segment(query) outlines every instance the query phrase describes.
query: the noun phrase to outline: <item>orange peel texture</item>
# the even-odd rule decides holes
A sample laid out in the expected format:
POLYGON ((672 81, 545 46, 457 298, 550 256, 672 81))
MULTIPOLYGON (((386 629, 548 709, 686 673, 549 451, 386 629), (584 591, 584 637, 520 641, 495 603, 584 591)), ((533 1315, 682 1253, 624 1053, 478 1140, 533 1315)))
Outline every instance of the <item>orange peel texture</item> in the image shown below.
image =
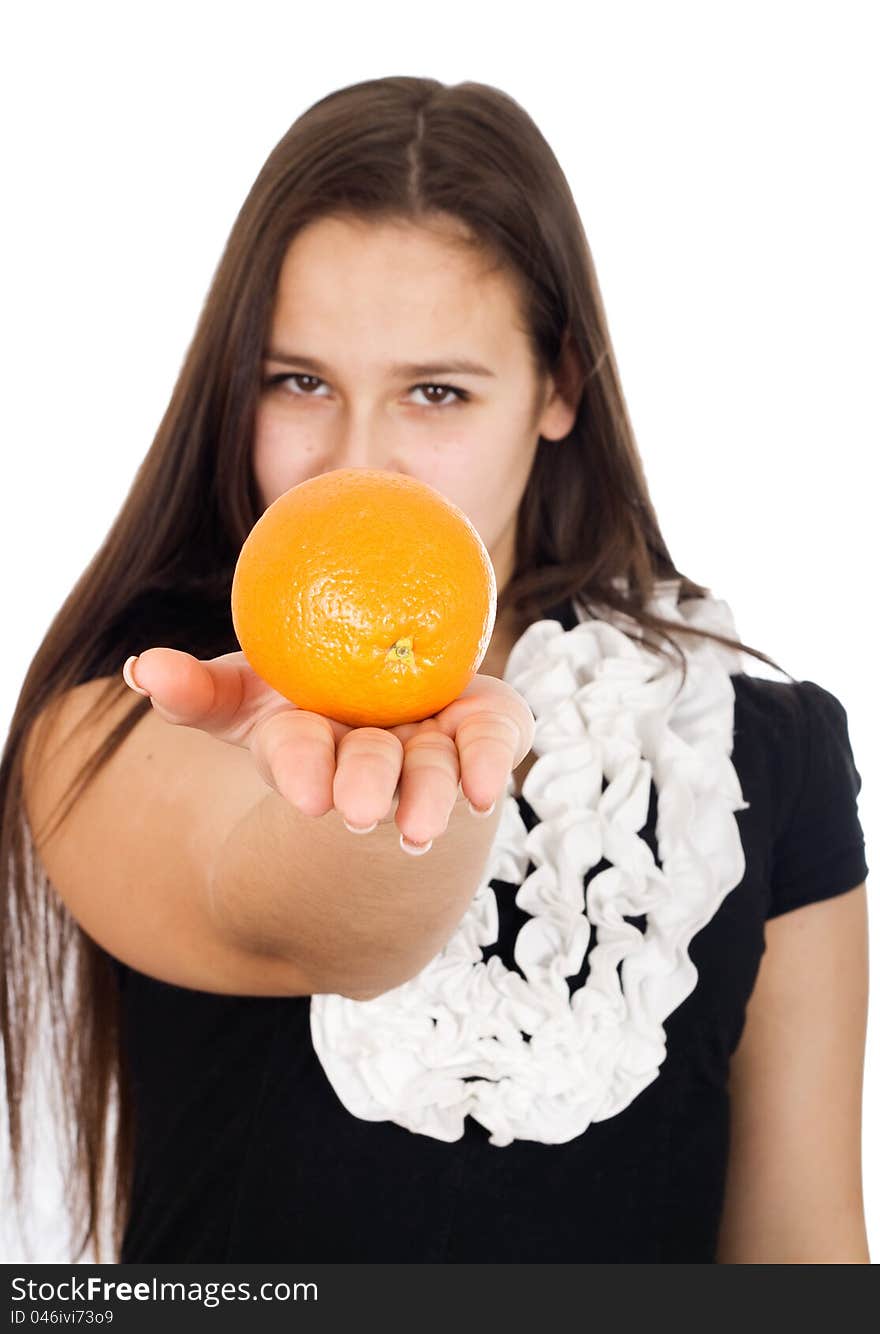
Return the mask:
POLYGON ((243 544, 234 573, 231 597, 233 626, 242 651, 255 673, 296 706, 354 726, 390 727, 431 717, 459 696, 476 674, 490 643, 496 615, 497 589, 491 558, 473 524, 459 508, 426 483, 381 469, 339 469, 304 481, 281 495, 265 510, 243 544))

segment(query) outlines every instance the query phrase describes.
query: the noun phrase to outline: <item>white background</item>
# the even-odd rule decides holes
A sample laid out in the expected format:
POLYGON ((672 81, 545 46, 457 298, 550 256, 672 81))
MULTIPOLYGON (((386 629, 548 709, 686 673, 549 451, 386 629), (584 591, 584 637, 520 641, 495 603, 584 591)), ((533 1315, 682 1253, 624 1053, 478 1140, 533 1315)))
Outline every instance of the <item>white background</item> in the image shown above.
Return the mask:
MULTIPOLYGON (((568 175, 591 244, 628 403, 664 534, 677 565, 731 603, 741 637, 842 699, 863 784, 859 805, 871 863, 878 842, 875 663, 877 513, 871 480, 878 447, 878 266, 876 6, 849 2, 593 3, 395 5, 162 3, 21 5, 3 24, 2 110, 5 207, 2 214, 3 373, 0 523, 4 650, 0 659, 0 727, 5 734, 24 673, 59 605, 103 538, 158 427, 228 231, 264 159, 294 119, 321 95, 361 79, 400 73, 490 83, 513 95, 537 122, 568 175)), ((880 1119, 876 998, 870 1020, 864 1123, 866 1206, 873 1251, 880 1249, 880 1150, 868 1132, 880 1119)), ((65 1260, 58 1197, 48 1150, 34 1207, 31 1259, 65 1260)), ((0 1231, 0 1260, 27 1258, 8 1225, 0 1231)))

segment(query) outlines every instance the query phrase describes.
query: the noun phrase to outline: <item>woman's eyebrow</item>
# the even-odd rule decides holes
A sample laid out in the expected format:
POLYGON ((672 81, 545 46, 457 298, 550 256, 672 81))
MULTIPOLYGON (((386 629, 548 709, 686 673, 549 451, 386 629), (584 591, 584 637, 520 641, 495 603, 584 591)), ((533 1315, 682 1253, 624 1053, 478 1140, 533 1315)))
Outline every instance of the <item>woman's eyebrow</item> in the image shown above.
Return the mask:
MULTIPOLYGON (((470 359, 461 357, 445 357, 434 363, 402 363, 392 364, 387 368, 390 374, 407 378, 426 377, 447 374, 465 374, 494 377, 494 371, 470 359)), ((312 357, 270 349, 265 354, 265 359, 283 364, 295 365, 304 369, 322 376, 328 374, 329 368, 319 360, 312 357)))

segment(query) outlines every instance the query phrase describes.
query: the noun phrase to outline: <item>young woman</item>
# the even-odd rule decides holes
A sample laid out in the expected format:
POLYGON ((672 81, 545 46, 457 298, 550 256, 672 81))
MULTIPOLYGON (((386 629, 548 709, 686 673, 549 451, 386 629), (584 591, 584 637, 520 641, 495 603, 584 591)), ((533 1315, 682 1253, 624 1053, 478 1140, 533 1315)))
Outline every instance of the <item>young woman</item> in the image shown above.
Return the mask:
POLYGON ((678 571, 660 532, 629 422, 588 245, 567 183, 548 145, 521 106, 491 86, 397 77, 364 82, 328 95, 295 122, 270 155, 238 215, 167 411, 115 524, 48 631, 23 684, 2 759, 3 1029, 12 1150, 22 1179, 30 1128, 21 1111, 39 980, 47 984, 70 1149, 77 1256, 100 1241, 103 1190, 115 1200, 113 1256, 124 1261, 868 1262, 861 1189, 860 1116, 867 991, 865 856, 856 800, 860 786, 840 701, 816 683, 748 676, 745 655, 778 665, 739 640, 728 604, 678 571), (500 596, 494 636, 475 681, 438 716, 403 728, 352 728, 293 706, 253 675, 237 646, 230 618, 231 577, 242 542, 268 503, 302 480, 342 467, 383 469, 426 481, 470 516, 492 556, 500 596))

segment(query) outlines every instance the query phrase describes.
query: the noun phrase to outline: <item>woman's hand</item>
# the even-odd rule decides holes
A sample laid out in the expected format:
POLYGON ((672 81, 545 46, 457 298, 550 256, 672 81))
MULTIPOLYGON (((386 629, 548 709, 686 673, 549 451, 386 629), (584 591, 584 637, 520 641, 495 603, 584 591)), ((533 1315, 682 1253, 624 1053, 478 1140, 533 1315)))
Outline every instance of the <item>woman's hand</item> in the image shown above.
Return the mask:
POLYGON ((531 749, 536 721, 524 699, 506 682, 491 676, 476 675, 460 696, 432 718, 385 729, 373 726, 356 728, 293 705, 255 673, 240 650, 204 661, 180 650, 157 647, 128 660, 122 672, 128 686, 150 696, 153 707, 168 723, 197 728, 227 743, 249 748, 262 779, 305 815, 319 817, 336 808, 352 832, 368 832, 389 815, 397 798, 394 821, 413 852, 427 851, 433 839, 444 832, 460 790, 476 812, 488 814, 506 788, 508 777, 531 749))

